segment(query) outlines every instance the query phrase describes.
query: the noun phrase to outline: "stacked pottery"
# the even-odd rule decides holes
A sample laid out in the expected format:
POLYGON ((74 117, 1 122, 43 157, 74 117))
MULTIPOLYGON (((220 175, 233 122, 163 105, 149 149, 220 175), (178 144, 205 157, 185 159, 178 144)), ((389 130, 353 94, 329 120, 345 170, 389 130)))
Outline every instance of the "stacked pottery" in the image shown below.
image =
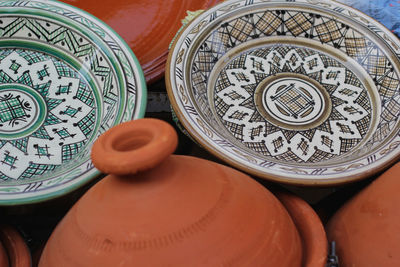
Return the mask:
POLYGON ((177 144, 177 135, 173 128, 165 122, 153 119, 141 119, 118 125, 99 137, 92 149, 92 159, 96 167, 104 173, 111 173, 88 191, 73 207, 58 225, 46 245, 39 263, 39 267, 68 266, 269 266, 294 267, 298 266, 321 267, 325 265, 327 244, 324 230, 319 219, 307 204, 298 198, 283 194, 278 196, 288 208, 289 213, 277 198, 257 182, 241 172, 213 162, 188 156, 171 155, 177 144))
POLYGON ((15 228, 7 225, 2 225, 0 228, 0 267, 31 267, 31 256, 28 248, 24 240, 15 228))
POLYGON ((327 229, 329 239, 336 241, 338 255, 342 267, 374 267, 378 266, 393 267, 400 266, 400 238, 398 232, 400 228, 400 194, 398 193, 400 172, 400 164, 399 162, 383 174, 371 184, 343 206, 333 217, 328 224, 327 229))

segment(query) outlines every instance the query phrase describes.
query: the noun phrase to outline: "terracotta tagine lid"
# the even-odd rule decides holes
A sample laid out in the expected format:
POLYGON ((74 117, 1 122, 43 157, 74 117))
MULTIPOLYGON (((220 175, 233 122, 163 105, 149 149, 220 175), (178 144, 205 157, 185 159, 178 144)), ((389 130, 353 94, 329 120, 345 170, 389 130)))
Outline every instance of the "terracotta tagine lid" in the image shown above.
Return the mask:
POLYGON ((134 52, 141 64, 147 82, 153 82, 160 78, 164 75, 165 65, 167 58, 169 45, 176 33, 182 25, 181 20, 185 18, 188 11, 193 11, 206 9, 222 0, 192 0, 188 1, 178 0, 143 0, 139 1, 125 0, 102 0, 100 5, 98 0, 62 0, 62 1, 80 8, 98 17, 109 25, 124 39, 134 52))
POLYGON ((72 208, 55 229, 46 245, 39 263, 39 267, 68 266, 268 266, 292 267, 301 266, 302 256, 301 240, 293 222, 284 207, 268 190, 246 175, 231 168, 205 160, 187 156, 171 155, 177 144, 177 136, 172 126, 162 121, 151 119, 142 119, 119 125, 108 131, 97 140, 92 150, 92 161, 101 172, 112 173, 92 187, 72 208))
POLYGON ((379 266, 392 267, 396 267, 400 266, 400 208, 400 196, 399 192, 400 182, 400 163, 397 163, 379 177, 366 188, 345 204, 332 218, 329 222, 327 227, 327 231, 329 239, 336 242, 337 254, 340 261, 340 266, 347 267, 374 267, 379 266))
POLYGON ((6 266, 15 267, 31 267, 32 262, 31 259, 31 255, 29 249, 26 244, 24 240, 17 230, 11 226, 7 225, 0 225, 0 239, 3 246, 7 254, 7 258, 4 262, 4 259, 0 259, 0 267, 6 266))

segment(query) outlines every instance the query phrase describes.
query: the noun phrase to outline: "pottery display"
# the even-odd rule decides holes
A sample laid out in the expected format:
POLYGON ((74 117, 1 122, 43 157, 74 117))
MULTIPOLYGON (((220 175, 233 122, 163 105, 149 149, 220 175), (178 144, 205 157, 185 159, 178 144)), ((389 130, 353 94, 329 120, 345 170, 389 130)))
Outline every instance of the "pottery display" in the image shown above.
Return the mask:
POLYGON ((305 185, 332 185, 363 179, 388 167, 399 158, 400 137, 399 133, 400 97, 399 83, 400 69, 400 40, 382 25, 363 13, 335 1, 311 0, 287 1, 282 0, 262 1, 228 0, 215 6, 196 17, 179 34, 171 48, 166 71, 166 84, 172 107, 180 122, 192 138, 210 152, 231 165, 256 176, 278 182, 305 185))
POLYGON ((9 265, 0 265, 1 267, 5 266, 16 267, 31 267, 31 255, 29 250, 24 240, 17 230, 11 226, 7 225, 0 225, 0 242, 3 245, 8 257, 7 261, 9 265))
POLYGON ((358 266, 369 267, 383 266, 388 267, 395 267, 400 266, 400 240, 398 232, 400 228, 400 196, 398 192, 400 172, 400 163, 397 163, 380 176, 366 188, 349 201, 332 217, 327 226, 327 231, 329 239, 336 242, 337 253, 342 267, 354 267, 358 266))
POLYGON ((175 34, 181 26, 181 20, 185 18, 187 11, 195 11, 209 8, 221 0, 192 0, 188 1, 180 0, 171 0, 167 1, 159 0, 155 1, 145 0, 140 1, 124 0, 103 0, 100 5, 97 0, 64 0, 62 1, 83 9, 101 19, 113 28, 128 44, 135 53, 139 60, 143 69, 147 82, 151 83, 164 76, 165 66, 167 58, 169 45, 175 34))
MULTIPOLYGON (((177 144, 177 136, 172 126, 163 121, 152 119, 141 119, 115 126, 100 137, 95 143, 92 150, 92 161, 101 172, 111 173, 88 191, 72 208, 55 229, 45 247, 39 263, 39 267, 56 266, 229 266, 302 266, 302 252, 313 245, 305 245, 303 250, 302 242, 315 244, 310 235, 302 240, 296 227, 283 205, 264 187, 246 175, 234 169, 206 160, 189 156, 171 155, 177 144)), ((315 233, 319 232, 321 223, 311 212, 305 212, 296 218, 294 222, 317 219, 312 223, 304 223, 309 227, 317 227, 315 233)), ((326 239, 322 228, 323 235, 317 234, 314 240, 326 239)), ((323 267, 325 263, 306 266, 323 267)), ((299 230, 303 234, 313 230, 299 230)))
POLYGON ((121 122, 143 117, 145 109, 146 93, 146 86, 139 63, 126 43, 108 26, 94 17, 81 10, 57 1, 33 0, 35 1, 0 1, 0 175, 0 205, 12 205, 36 202, 50 199, 67 193, 77 188, 100 173, 92 165, 90 158, 90 149, 93 142, 99 135, 111 127, 121 122))

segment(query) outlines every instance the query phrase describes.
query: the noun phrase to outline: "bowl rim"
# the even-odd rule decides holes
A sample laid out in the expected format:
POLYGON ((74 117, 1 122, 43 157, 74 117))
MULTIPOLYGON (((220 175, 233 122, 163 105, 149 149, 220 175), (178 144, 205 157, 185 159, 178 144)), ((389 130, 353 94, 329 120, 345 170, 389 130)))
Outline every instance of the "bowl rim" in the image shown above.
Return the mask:
MULTIPOLYGON (((177 85, 172 82, 175 81, 173 60, 176 57, 178 44, 183 44, 182 37, 188 35, 188 29, 200 22, 223 7, 232 6, 236 3, 245 2, 245 0, 228 0, 218 4, 202 13, 198 15, 181 29, 177 34, 170 48, 166 68, 165 82, 168 96, 171 104, 172 111, 176 115, 177 121, 189 136, 198 144, 203 147, 209 152, 234 167, 242 170, 257 177, 280 183, 287 184, 305 186, 316 186, 320 187, 336 185, 340 185, 365 179, 388 168, 400 159, 400 153, 396 152, 397 147, 400 146, 400 141, 393 142, 397 134, 393 134, 393 132, 389 135, 391 140, 376 150, 380 151, 385 147, 389 152, 378 160, 374 160, 359 168, 349 165, 348 170, 342 178, 338 175, 330 175, 323 178, 310 178, 310 174, 301 174, 297 173, 295 178, 293 177, 294 173, 290 173, 292 177, 280 174, 274 174, 258 170, 250 166, 249 161, 245 162, 243 158, 239 160, 232 157, 226 154, 227 151, 218 150, 218 146, 209 138, 194 128, 186 117, 191 115, 185 110, 181 110, 179 106, 184 104, 178 103, 177 96, 178 92, 177 85), (183 114, 186 112, 190 115, 183 114)), ((323 3, 321 4, 331 3, 357 15, 360 19, 353 21, 360 24, 363 19, 378 26, 382 35, 388 36, 395 45, 400 46, 400 40, 380 22, 356 9, 342 3, 335 1, 328 1, 300 0, 295 3, 301 5, 310 2, 323 3)), ((273 4, 286 2, 283 0, 276 0, 267 2, 273 4)), ((400 127, 400 123, 397 124, 392 131, 399 132, 400 127)), ((229 11, 223 15, 223 19, 228 19, 229 11)), ((368 155, 351 161, 358 161, 361 159, 367 159, 368 155)), ((333 8, 328 8, 324 11, 334 12, 333 8)), ((370 30, 371 34, 379 36, 377 32, 370 30)), ((251 3, 261 4, 262 1, 251 1, 251 3)), ((202 127, 195 126, 199 129, 202 127)), ((185 95, 186 98, 191 98, 185 95)))
MULTIPOLYGON (((137 58, 127 43, 109 26, 101 20, 87 12, 71 5, 55 0, 38 0, 28 1, 24 0, 22 1, 9 1, 0 7, 1 9, 4 6, 13 8, 22 14, 30 2, 38 3, 70 11, 76 16, 87 20, 88 22, 100 27, 107 35, 112 37, 115 42, 128 61, 129 67, 136 82, 135 101, 135 105, 130 114, 127 113, 117 114, 120 118, 116 123, 118 124, 124 121, 134 119, 143 118, 146 110, 147 98, 147 90, 146 81, 140 64, 137 58), (14 2, 20 5, 12 6, 14 2)), ((12 197, 11 193, 9 198, 0 198, 0 205, 13 205, 30 204, 49 200, 60 197, 81 187, 100 175, 102 173, 92 166, 88 171, 75 177, 72 181, 79 177, 79 181, 71 184, 66 183, 62 184, 58 187, 52 187, 48 192, 44 191, 34 194, 22 194, 18 197, 12 197)), ((66 16, 64 19, 70 20, 72 22, 82 25, 81 31, 88 33, 100 38, 96 33, 77 19, 66 16)), ((52 18, 58 22, 60 14, 56 13, 52 14, 52 18)), ((127 88, 123 93, 128 94, 128 85, 124 84, 127 88)), ((83 161, 76 165, 77 166, 81 165, 83 161)), ((126 106, 130 105, 127 100, 126 106)))

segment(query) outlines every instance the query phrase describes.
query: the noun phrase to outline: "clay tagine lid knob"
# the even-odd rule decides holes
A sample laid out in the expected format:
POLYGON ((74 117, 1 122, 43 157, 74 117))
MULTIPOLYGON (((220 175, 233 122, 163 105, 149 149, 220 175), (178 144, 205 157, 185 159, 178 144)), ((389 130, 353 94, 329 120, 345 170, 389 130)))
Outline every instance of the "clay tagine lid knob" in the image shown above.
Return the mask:
POLYGON ((135 121, 135 123, 126 122, 114 127, 99 137, 93 145, 91 157, 94 165, 103 173, 111 173, 117 175, 125 175, 134 174, 140 171, 144 171, 153 168, 175 151, 178 142, 178 138, 174 129, 167 123, 163 121, 154 119, 143 119, 135 121))

